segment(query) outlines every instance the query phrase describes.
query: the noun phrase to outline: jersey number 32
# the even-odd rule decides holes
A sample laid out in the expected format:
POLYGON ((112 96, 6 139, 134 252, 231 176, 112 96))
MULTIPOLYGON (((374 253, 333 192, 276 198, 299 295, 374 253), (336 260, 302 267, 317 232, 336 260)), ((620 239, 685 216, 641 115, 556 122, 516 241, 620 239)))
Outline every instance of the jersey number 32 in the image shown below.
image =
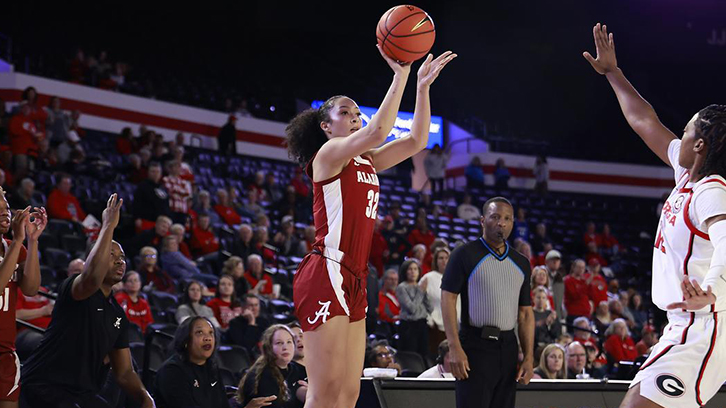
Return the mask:
POLYGON ((377 215, 377 210, 379 199, 379 193, 373 190, 369 190, 367 194, 368 204, 365 210, 366 217, 373 219, 375 219, 377 215))

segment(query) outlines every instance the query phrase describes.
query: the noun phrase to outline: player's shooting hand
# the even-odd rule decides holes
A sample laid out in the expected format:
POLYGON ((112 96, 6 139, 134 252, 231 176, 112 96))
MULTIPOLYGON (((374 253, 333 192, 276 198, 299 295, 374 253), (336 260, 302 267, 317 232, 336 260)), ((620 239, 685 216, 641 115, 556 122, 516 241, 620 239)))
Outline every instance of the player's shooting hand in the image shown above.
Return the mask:
POLYGON ((717 297, 713 294, 710 285, 705 292, 695 280, 691 282, 689 278, 685 277, 681 284, 684 300, 680 302, 671 303, 666 308, 670 310, 677 309, 694 310, 698 310, 715 303, 717 297))
POLYGON ((612 33, 608 34, 606 25, 602 25, 599 23, 593 27, 593 33, 596 49, 597 57, 593 58, 589 52, 585 51, 583 54, 585 58, 599 74, 604 75, 617 69, 617 64, 614 41, 612 33))
POLYGON ((467 356, 463 349, 460 345, 455 346, 451 346, 449 351, 451 360, 450 364, 452 375, 458 380, 464 380, 468 378, 468 373, 470 369, 467 356))
POLYGON ((391 68, 394 72, 395 75, 403 76, 407 77, 410 73, 411 63, 402 63, 395 60, 386 55, 382 48, 378 45, 376 45, 381 55, 391 68))

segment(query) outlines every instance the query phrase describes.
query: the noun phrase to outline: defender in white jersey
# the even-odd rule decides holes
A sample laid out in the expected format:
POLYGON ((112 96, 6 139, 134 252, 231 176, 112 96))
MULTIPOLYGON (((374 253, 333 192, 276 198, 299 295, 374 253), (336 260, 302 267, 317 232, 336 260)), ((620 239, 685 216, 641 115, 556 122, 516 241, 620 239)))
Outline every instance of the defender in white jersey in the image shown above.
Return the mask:
POLYGON ((726 124, 726 105, 710 105, 694 115, 687 125, 680 140, 661 123, 652 107, 639 95, 617 66, 613 37, 604 25, 597 24, 593 29, 598 58, 593 58, 587 51, 583 54, 597 72, 606 76, 616 94, 622 110, 630 125, 654 153, 674 169, 675 187, 664 204, 654 244, 652 290, 654 304, 667 312, 669 321, 660 340, 633 380, 620 407, 656 407, 691 408, 704 406, 726 381, 726 335, 726 241, 726 124))

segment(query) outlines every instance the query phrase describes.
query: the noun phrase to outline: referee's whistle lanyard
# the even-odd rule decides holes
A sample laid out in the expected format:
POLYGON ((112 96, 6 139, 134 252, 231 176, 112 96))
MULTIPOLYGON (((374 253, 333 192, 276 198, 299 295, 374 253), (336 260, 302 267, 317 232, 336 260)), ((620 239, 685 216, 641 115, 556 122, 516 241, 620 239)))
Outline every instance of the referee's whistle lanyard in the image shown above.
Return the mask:
POLYGON ((504 244, 505 244, 501 253, 495 248, 491 246, 485 241, 483 237, 478 238, 492 253, 498 257, 500 257, 504 256, 507 252, 509 245, 507 241, 505 239, 504 244))

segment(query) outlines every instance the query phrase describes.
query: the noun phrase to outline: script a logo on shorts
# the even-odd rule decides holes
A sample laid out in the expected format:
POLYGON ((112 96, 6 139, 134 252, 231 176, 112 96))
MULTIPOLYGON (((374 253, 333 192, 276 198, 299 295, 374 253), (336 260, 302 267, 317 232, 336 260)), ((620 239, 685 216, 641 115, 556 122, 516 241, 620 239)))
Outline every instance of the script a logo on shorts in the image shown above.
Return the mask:
POLYGON ((120 329, 121 319, 122 318, 118 317, 115 322, 114 325, 115 328, 120 329))
POLYGON ((657 376, 655 381, 658 389, 664 394, 669 397, 676 398, 682 396, 685 392, 685 387, 683 382, 677 377, 673 375, 669 374, 662 374, 657 376))
POLYGON ((321 317, 322 315, 322 319, 323 325, 327 320, 327 316, 331 314, 328 310, 331 303, 331 301, 322 302, 321 301, 317 302, 321 305, 321 307, 319 311, 315 312, 315 319, 311 320, 309 316, 306 321, 310 324, 315 324, 321 317))

